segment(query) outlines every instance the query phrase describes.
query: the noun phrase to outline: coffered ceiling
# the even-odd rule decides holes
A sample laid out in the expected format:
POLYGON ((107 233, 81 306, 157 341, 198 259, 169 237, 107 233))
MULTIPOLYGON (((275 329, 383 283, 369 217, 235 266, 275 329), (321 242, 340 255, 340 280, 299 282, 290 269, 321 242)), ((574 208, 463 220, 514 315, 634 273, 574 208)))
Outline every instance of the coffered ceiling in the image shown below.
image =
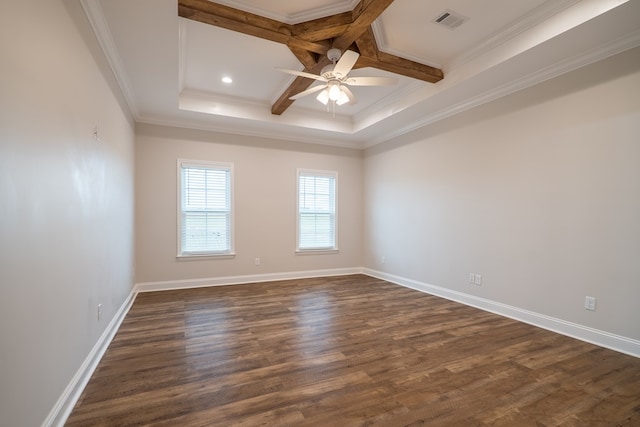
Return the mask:
POLYGON ((634 0, 323 0, 219 0, 80 0, 137 122, 143 122, 348 147, 365 148, 630 48, 640 45, 640 1, 634 0), (331 47, 354 50, 361 55, 349 76, 395 77, 399 82, 392 86, 350 86, 357 101, 354 105, 322 105, 313 94, 291 102, 288 97, 320 82, 281 72, 281 68, 318 74, 323 66, 330 62, 322 52, 331 47), (464 22, 453 29, 436 21, 445 14, 444 24, 459 16, 464 22), (222 77, 231 77, 233 83, 223 83, 222 77))

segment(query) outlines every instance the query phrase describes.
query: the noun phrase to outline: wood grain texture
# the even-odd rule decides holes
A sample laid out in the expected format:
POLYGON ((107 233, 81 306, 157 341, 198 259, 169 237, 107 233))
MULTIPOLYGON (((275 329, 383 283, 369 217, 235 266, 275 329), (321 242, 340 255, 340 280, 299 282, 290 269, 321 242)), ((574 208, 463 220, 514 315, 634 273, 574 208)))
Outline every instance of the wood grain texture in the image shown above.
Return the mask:
POLYGON ((66 426, 372 426, 640 426, 640 360, 522 323, 362 275, 347 276, 139 294, 67 422, 66 426))

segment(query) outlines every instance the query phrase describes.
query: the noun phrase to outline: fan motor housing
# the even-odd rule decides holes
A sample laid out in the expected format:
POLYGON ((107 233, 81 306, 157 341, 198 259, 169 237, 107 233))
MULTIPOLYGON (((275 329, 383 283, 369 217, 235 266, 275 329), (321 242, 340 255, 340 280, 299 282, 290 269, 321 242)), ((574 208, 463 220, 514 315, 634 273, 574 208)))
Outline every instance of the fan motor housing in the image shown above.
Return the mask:
POLYGON ((339 60, 342 54, 341 50, 336 48, 332 48, 327 51, 327 55, 328 59, 332 61, 334 63, 339 60))
POLYGON ((328 80, 334 79, 336 78, 334 74, 333 73, 334 68, 334 64, 331 64, 324 67, 323 68, 320 73, 321 76, 328 80))

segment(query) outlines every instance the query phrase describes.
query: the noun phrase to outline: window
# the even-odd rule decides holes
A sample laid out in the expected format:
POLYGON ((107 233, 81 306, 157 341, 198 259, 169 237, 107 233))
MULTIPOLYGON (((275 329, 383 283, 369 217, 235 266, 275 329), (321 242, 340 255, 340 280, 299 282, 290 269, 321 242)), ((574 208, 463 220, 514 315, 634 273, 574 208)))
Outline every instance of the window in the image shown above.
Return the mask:
POLYGON ((298 170, 298 201, 297 241, 298 252, 308 251, 337 250, 336 239, 336 190, 337 172, 298 170))
POLYGON ((179 159, 178 163, 179 195, 178 230, 178 256, 204 256, 233 255, 232 198, 232 186, 233 164, 224 163, 192 162, 179 159))

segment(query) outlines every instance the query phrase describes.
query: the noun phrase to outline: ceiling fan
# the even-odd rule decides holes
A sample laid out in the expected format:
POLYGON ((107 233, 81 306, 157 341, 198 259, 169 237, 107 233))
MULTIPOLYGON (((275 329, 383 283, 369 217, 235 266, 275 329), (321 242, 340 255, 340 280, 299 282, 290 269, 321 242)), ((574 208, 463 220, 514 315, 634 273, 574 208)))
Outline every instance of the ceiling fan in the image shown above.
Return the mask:
POLYGON ((327 50, 327 58, 333 63, 323 68, 320 75, 299 71, 280 68, 275 68, 283 72, 324 82, 324 84, 314 86, 289 98, 292 100, 296 100, 308 95, 321 91, 317 98, 322 103, 326 106, 330 100, 335 104, 339 105, 356 103, 355 96, 347 86, 377 86, 392 85, 398 82, 398 78, 386 77, 349 77, 348 75, 359 58, 359 53, 350 50, 346 50, 343 55, 340 50, 335 48, 327 50))

